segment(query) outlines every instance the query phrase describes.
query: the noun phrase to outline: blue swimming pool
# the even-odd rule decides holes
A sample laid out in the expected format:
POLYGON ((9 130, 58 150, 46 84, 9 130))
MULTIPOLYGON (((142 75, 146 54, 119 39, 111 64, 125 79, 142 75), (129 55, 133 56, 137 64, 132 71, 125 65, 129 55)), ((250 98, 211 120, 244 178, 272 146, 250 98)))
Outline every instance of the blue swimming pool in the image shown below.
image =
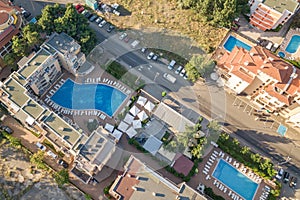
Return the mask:
POLYGON ((76 83, 69 79, 57 90, 57 92, 50 99, 60 106, 70 109, 79 110, 93 110, 91 109, 99 110, 105 113, 111 117, 127 97, 127 96, 119 90, 107 85, 101 84, 80 84, 76 83))
POLYGON ((244 48, 245 49, 248 51, 250 51, 252 47, 249 45, 241 41, 234 37, 235 36, 230 35, 226 41, 224 45, 224 47, 227 51, 231 52, 234 48, 235 46, 244 48))
POLYGON ((235 168, 222 159, 220 159, 218 164, 215 169, 213 173, 213 176, 224 184, 236 193, 240 195, 242 197, 247 200, 253 200, 254 197, 257 189, 258 188, 258 184, 254 182, 247 177, 241 173, 235 168))
POLYGON ((298 35, 293 35, 291 38, 291 39, 285 50, 286 52, 291 53, 291 54, 296 52, 298 49, 300 45, 300 36, 298 35))

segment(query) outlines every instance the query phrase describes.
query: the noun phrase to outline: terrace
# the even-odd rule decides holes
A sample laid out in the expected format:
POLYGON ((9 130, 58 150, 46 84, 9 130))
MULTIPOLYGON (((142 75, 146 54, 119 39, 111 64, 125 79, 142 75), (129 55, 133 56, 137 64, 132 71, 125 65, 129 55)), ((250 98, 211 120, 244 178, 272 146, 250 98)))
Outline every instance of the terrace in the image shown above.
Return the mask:
POLYGON ((10 95, 9 99, 13 101, 15 103, 20 107, 24 105, 28 100, 29 99, 27 95, 25 93, 26 90, 25 89, 19 82, 12 78, 11 78, 6 82, 6 86, 5 88, 6 92, 10 95))
POLYGON ((45 125, 49 128, 55 133, 61 137, 72 146, 74 145, 76 141, 80 138, 81 134, 80 134, 72 127, 55 114, 53 113, 48 112, 49 115, 48 115, 44 121, 45 125))
POLYGON ((24 105, 23 110, 30 114, 31 115, 36 119, 43 113, 44 109, 38 104, 34 101, 33 100, 29 100, 25 106, 24 105))

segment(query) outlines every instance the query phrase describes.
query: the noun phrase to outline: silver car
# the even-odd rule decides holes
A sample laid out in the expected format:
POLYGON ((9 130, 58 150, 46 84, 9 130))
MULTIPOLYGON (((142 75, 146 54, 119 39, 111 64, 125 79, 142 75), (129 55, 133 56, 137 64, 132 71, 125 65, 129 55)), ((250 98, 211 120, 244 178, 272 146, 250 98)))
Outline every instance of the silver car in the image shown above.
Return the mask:
POLYGON ((104 20, 100 22, 99 26, 101 29, 104 25, 105 27, 106 22, 107 24, 106 20, 104 20))

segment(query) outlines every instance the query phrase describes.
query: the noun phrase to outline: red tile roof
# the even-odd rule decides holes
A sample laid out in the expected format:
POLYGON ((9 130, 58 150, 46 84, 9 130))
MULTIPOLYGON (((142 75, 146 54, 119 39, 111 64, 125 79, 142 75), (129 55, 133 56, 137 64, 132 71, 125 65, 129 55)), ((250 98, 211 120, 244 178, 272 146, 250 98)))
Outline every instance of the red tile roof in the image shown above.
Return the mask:
POLYGON ((285 105, 290 105, 291 103, 291 98, 281 94, 277 92, 276 93, 275 86, 269 85, 265 90, 270 96, 274 97, 280 101, 281 102, 287 104, 285 105))

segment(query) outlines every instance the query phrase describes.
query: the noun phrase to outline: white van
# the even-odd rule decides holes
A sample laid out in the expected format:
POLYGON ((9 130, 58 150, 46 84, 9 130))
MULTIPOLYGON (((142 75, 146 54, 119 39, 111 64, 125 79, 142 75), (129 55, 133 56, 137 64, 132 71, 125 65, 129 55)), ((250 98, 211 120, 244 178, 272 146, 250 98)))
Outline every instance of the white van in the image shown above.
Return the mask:
POLYGON ((167 73, 165 73, 164 72, 163 77, 172 83, 175 83, 176 82, 176 78, 173 76, 167 73))

